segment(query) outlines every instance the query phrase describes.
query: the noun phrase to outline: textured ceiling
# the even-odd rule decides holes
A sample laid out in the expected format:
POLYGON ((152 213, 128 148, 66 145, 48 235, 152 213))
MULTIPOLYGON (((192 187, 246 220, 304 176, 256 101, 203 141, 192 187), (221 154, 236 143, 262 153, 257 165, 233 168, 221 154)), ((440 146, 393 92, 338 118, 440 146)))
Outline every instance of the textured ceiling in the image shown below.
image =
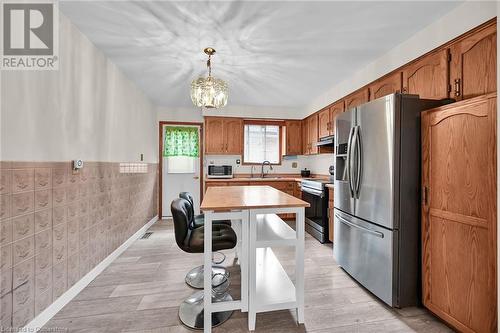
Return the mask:
POLYGON ((213 63, 213 75, 228 81, 230 92, 228 104, 237 105, 295 107, 305 106, 313 99, 455 7, 459 2, 271 2, 241 1, 228 2, 91 1, 64 1, 59 3, 62 11, 100 49, 159 106, 170 107, 192 106, 189 95, 190 82, 199 75, 205 75, 205 56, 202 51, 205 46, 213 46, 217 51, 213 63))

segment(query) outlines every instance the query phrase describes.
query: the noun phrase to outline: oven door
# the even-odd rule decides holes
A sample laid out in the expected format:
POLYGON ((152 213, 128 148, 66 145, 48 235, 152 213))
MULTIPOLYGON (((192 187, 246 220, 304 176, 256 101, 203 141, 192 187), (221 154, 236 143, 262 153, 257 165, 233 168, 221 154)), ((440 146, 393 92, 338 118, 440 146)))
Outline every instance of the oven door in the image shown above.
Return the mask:
POLYGON ((328 198, 325 192, 305 187, 301 187, 302 195, 302 199, 310 204, 310 207, 305 207, 305 213, 306 231, 322 243, 328 242, 328 221, 327 216, 328 202, 328 198))

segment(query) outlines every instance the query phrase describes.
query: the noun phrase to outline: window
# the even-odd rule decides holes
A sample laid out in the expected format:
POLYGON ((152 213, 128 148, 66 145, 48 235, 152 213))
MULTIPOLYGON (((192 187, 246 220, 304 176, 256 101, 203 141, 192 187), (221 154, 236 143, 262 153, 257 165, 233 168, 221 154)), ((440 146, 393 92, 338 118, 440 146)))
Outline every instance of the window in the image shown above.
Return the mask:
POLYGON ((195 163, 197 159, 196 157, 184 156, 171 156, 167 158, 167 173, 195 173, 196 169, 195 168, 195 163))
POLYGON ((281 137, 281 126, 275 123, 267 124, 262 124, 265 122, 255 123, 248 122, 244 126, 244 150, 243 163, 253 164, 251 163, 260 164, 264 161, 268 161, 274 164, 281 164, 281 159, 280 139, 281 137))
POLYGON ((167 161, 167 173, 195 173, 195 163, 199 156, 199 129, 195 127, 166 126, 165 129, 164 150, 163 154, 167 161))

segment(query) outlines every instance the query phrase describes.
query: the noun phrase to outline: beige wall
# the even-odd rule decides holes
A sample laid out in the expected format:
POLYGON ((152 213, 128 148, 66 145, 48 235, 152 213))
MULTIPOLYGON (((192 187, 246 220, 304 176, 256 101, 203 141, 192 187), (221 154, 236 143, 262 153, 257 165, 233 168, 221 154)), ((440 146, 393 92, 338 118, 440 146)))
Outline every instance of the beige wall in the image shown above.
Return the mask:
POLYGON ((156 114, 151 104, 144 94, 79 31, 64 15, 60 12, 60 69, 56 71, 3 71, 1 75, 0 160, 31 161, 63 161, 79 158, 89 161, 138 161, 140 154, 144 154, 146 162, 157 162, 157 145, 156 114))

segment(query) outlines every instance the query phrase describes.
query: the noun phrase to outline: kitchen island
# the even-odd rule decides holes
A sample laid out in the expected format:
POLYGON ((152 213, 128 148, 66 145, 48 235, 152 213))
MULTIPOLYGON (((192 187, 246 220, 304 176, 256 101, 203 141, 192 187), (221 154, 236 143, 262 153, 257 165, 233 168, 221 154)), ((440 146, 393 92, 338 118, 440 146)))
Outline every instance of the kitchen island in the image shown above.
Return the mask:
POLYGON ((310 205, 306 202, 269 186, 224 186, 208 188, 200 208, 205 213, 204 258, 205 271, 204 284, 204 332, 211 332, 211 313, 230 310, 240 310, 248 313, 248 330, 255 330, 256 313, 261 312, 289 309, 296 309, 298 323, 304 323, 304 209, 310 205), (212 303, 211 293, 212 237, 212 221, 230 219, 236 222, 235 226, 239 226, 240 247, 238 252, 241 272, 241 299, 233 301, 212 303), (295 278, 293 283, 274 254, 271 247, 286 246, 295 247, 295 278), (276 214, 295 214, 295 231, 276 214))

